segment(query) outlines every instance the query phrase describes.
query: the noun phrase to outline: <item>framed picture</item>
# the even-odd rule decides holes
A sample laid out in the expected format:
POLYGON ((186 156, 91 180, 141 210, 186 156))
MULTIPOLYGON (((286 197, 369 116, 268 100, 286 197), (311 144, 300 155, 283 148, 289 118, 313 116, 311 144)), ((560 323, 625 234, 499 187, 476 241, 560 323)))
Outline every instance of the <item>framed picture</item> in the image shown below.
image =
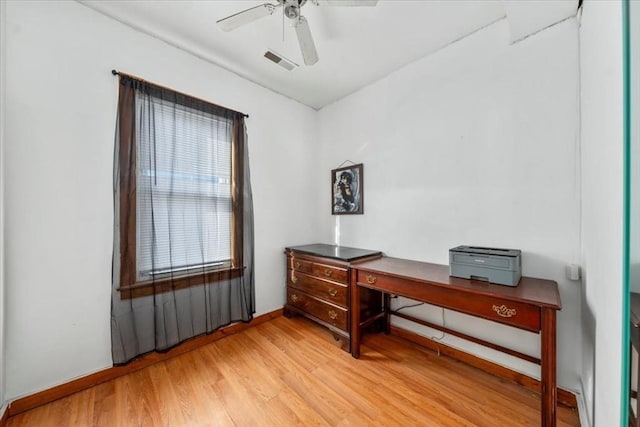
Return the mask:
POLYGON ((363 163, 331 170, 332 198, 332 214, 336 215, 349 214, 363 214, 363 163))

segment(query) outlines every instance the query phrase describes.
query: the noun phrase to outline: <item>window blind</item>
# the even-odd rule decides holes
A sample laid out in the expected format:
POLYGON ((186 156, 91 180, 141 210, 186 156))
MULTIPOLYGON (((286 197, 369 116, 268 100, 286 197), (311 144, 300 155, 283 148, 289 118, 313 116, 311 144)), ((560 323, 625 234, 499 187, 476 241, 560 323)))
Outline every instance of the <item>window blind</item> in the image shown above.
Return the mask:
POLYGON ((194 268, 205 268, 210 266, 227 264, 231 261, 232 235, 232 140, 233 120, 154 97, 138 96, 137 101, 137 206, 137 269, 140 281, 164 274, 184 272, 194 268))

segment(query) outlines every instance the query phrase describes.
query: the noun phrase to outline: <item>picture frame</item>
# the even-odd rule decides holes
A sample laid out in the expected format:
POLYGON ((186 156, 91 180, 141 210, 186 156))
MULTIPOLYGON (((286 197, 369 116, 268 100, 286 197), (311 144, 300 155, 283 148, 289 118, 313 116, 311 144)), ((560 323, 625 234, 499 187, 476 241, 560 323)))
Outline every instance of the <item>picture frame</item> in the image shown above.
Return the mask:
POLYGON ((363 214, 363 191, 364 187, 363 172, 363 164, 361 163, 335 169, 331 170, 331 210, 333 215, 363 214))

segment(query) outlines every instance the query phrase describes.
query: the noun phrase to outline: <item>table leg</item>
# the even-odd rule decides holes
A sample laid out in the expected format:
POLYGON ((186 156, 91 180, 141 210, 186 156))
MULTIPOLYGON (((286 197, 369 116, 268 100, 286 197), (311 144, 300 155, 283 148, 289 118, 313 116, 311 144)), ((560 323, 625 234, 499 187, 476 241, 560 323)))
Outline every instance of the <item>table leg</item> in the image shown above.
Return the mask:
POLYGON ((386 293, 383 293, 383 297, 384 323, 384 330, 385 334, 390 334, 390 300, 391 302, 390 294, 386 293))
POLYGON ((541 423, 542 427, 556 427, 557 390, 556 339, 556 311, 549 308, 542 308, 542 315, 541 346, 541 423))

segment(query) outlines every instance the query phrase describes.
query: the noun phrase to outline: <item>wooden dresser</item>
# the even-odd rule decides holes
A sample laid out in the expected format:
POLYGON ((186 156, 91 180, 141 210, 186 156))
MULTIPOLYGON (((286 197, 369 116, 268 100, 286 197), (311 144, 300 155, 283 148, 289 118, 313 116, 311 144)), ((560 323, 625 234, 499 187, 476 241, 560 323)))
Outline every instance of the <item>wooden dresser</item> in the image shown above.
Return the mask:
MULTIPOLYGON (((341 340, 342 349, 350 352, 350 329, 351 325, 350 294, 351 265, 355 263, 380 258, 382 254, 378 251, 323 244, 312 244, 286 248, 287 276, 287 302, 284 309, 285 316, 290 317, 296 314, 304 316, 328 328, 336 340, 341 340)), ((379 292, 361 292, 360 308, 361 316, 366 317, 381 310, 382 302, 379 292)))

